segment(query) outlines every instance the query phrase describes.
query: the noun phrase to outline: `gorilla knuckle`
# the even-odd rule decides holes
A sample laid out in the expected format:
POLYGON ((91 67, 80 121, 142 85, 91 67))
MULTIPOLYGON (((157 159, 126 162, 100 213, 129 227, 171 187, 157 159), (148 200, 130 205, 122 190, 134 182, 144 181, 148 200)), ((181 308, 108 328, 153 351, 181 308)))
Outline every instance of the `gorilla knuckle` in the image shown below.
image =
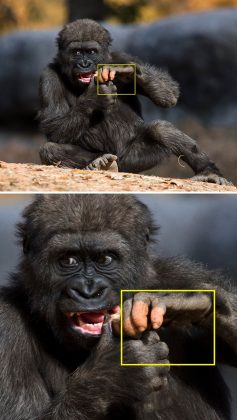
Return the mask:
POLYGON ((157 356, 160 360, 167 359, 167 358, 169 355, 169 348, 167 344, 165 342, 161 341, 159 343, 155 344, 154 343, 154 348, 157 356))

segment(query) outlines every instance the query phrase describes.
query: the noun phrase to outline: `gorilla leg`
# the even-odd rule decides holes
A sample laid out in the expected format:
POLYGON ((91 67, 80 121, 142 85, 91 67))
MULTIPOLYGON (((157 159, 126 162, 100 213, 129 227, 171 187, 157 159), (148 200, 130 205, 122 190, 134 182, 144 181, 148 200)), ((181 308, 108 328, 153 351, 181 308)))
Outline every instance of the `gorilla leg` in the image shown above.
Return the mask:
POLYGON ((42 164, 51 165, 56 165, 62 167, 66 167, 82 169, 95 170, 110 170, 115 171, 117 166, 116 162, 117 156, 110 154, 99 155, 101 154, 90 152, 76 145, 66 144, 59 144, 51 142, 48 142, 40 148, 40 156, 42 164))
POLYGON ((119 164, 119 171, 140 172, 151 168, 160 163, 163 158, 172 154, 182 158, 193 170, 197 176, 193 178, 199 181, 213 182, 220 184, 230 184, 222 176, 219 170, 204 152, 202 152, 196 142, 191 138, 176 128, 170 123, 166 121, 156 121, 147 125, 145 125, 139 129, 137 137, 130 145, 122 157, 119 164))

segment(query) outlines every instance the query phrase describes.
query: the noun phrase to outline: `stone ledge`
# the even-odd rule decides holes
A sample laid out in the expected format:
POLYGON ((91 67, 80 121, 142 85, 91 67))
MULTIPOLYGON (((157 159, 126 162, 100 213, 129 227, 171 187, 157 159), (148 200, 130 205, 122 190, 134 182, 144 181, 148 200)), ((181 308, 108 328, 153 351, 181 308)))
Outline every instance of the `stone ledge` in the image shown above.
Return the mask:
POLYGON ((163 178, 155 176, 149 176, 137 174, 118 173, 99 171, 89 171, 31 164, 23 164, 7 163, 0 160, 0 191, 5 192, 9 191, 14 192, 108 192, 233 192, 237 193, 237 188, 233 186, 223 186, 209 183, 195 182, 188 179, 163 178))

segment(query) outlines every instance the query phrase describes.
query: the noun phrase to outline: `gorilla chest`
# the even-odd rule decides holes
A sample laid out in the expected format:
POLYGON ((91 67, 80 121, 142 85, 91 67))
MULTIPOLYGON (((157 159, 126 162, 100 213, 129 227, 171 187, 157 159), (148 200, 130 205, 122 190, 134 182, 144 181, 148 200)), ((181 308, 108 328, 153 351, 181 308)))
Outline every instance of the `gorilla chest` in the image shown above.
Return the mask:
POLYGON ((142 120, 132 107, 119 101, 114 107, 109 110, 96 112, 92 115, 89 128, 84 135, 82 140, 91 146, 92 144, 97 150, 115 153, 119 154, 120 151, 123 150, 128 141, 135 137, 137 131, 137 127, 142 123, 142 120))

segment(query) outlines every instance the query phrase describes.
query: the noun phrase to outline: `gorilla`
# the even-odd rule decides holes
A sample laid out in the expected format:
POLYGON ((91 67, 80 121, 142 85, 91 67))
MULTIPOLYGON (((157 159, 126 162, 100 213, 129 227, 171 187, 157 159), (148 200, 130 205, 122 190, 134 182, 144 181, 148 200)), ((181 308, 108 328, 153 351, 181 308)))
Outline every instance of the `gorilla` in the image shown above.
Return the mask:
POLYGON ((230 420, 230 412, 228 391, 218 367, 219 361, 237 367, 237 316, 236 291, 229 281, 218 272, 210 271, 195 263, 179 258, 164 259, 153 255, 150 247, 156 231, 151 215, 147 207, 132 196, 122 195, 61 195, 38 196, 24 211, 23 220, 18 226, 18 232, 23 251, 18 270, 11 277, 10 283, 0 290, 0 404, 1 420, 75 420, 79 419, 96 420, 140 420, 201 419, 230 420), (119 317, 120 289, 195 289, 216 289, 216 330, 217 366, 201 367, 170 367, 168 363, 212 363, 213 325, 213 300, 209 292, 136 293, 128 292, 125 296, 122 327, 124 332, 123 353, 125 363, 161 364, 157 366, 120 366, 120 339, 117 335, 115 317, 119 317))
POLYGON ((176 82, 165 72, 123 52, 112 52, 110 48, 111 40, 109 32, 93 20, 83 19, 68 23, 60 32, 57 40, 58 52, 54 60, 43 72, 40 82, 40 96, 41 108, 38 114, 41 129, 45 134, 48 140, 39 151, 42 163, 48 165, 54 164, 81 169, 118 169, 119 171, 139 173, 152 168, 160 163, 164 158, 173 154, 182 159, 192 168, 195 174, 193 179, 221 184, 228 184, 216 166, 191 138, 177 129, 170 122, 157 120, 146 124, 142 117, 140 102, 136 94, 146 96, 156 105, 167 108, 175 105, 179 95, 179 88, 176 82), (136 83, 136 93, 134 89, 134 79, 136 83))

